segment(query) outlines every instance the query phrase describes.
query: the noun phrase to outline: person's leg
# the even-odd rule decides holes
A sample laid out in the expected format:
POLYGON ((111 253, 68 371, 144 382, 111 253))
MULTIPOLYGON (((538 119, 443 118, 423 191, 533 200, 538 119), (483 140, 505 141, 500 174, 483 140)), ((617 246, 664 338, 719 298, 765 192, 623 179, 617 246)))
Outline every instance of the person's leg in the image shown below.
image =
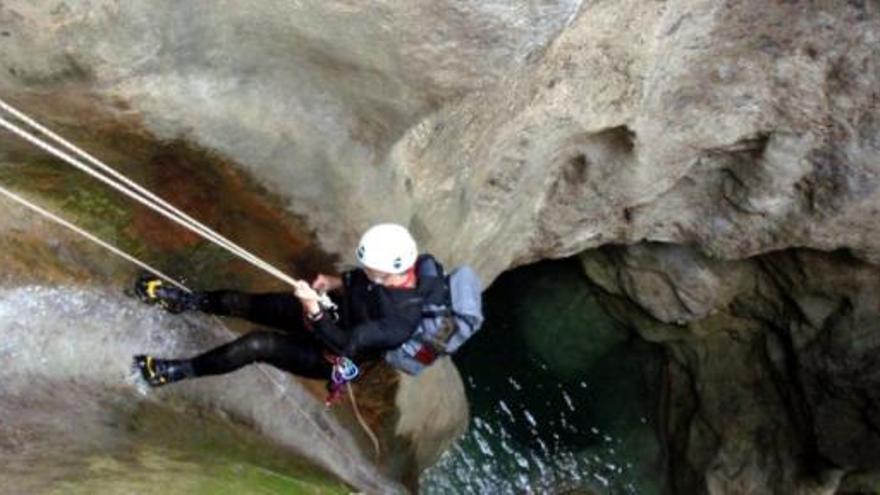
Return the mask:
POLYGON ((311 334, 299 335, 290 335, 264 331, 255 331, 191 359, 195 375, 200 376, 227 373, 249 364, 257 362, 263 362, 297 375, 312 378, 329 378, 332 365, 323 357, 323 347, 311 334))
POLYGON ((303 328, 303 324, 301 304, 292 292, 253 294, 235 291, 208 291, 188 292, 151 274, 144 274, 135 282, 134 291, 138 298, 149 304, 155 304, 175 314, 185 311, 200 311, 218 315, 240 317, 258 324, 286 330, 298 330, 303 328))
POLYGON ((233 291, 211 291, 201 293, 202 299, 199 309, 205 312, 225 316, 230 316, 243 318, 258 324, 291 331, 304 329, 301 303, 291 292, 255 294, 233 291))
POLYGON ((263 362, 297 375, 310 378, 329 379, 332 368, 331 364, 324 358, 322 345, 310 334, 291 335, 265 331, 255 331, 247 334, 231 342, 222 345, 188 360, 171 360, 157 359, 147 356, 135 356, 135 362, 140 368, 144 377, 150 385, 157 386, 188 378, 229 373, 249 364, 263 362))

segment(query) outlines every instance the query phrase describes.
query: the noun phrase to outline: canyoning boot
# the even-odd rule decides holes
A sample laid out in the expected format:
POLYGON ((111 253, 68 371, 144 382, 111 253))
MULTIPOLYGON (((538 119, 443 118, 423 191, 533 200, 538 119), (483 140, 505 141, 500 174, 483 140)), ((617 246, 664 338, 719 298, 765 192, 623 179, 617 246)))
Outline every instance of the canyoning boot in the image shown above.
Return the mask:
POLYGON ((134 366, 140 373, 142 378, 152 387, 157 387, 195 376, 190 360, 171 360, 157 359, 147 355, 136 355, 134 358, 134 366))
POLYGON ((138 278, 134 285, 134 292, 139 299, 148 304, 157 305, 169 312, 176 314, 188 310, 198 310, 201 306, 204 299, 203 295, 196 293, 190 293, 162 279, 150 274, 145 274, 138 278))

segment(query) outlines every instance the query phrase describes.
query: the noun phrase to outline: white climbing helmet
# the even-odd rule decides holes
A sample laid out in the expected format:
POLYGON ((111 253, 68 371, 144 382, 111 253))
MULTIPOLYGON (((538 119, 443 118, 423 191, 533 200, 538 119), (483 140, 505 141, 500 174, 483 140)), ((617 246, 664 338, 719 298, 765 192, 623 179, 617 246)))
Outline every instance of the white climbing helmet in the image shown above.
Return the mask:
POLYGON ((416 242, 406 228, 400 225, 391 223, 385 223, 376 225, 367 230, 361 238, 356 252, 358 261, 362 266, 388 273, 401 274, 414 265, 418 254, 416 242))

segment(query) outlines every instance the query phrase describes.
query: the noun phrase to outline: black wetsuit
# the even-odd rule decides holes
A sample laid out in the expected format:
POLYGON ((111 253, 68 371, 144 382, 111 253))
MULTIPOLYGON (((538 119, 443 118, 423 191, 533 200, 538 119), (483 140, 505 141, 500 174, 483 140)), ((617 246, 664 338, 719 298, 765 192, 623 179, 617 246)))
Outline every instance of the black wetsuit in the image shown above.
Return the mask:
POLYGON ((335 321, 327 314, 307 328, 300 301, 291 293, 250 294, 233 291, 206 292, 199 307, 202 311, 219 315, 239 317, 287 332, 254 331, 191 359, 194 375, 199 376, 227 373, 254 362, 264 362, 286 371, 305 377, 326 379, 330 377, 331 365, 325 356, 326 352, 351 358, 357 362, 380 358, 383 352, 398 347, 409 339, 421 320, 423 302, 441 303, 446 296, 442 267, 430 255, 423 255, 416 261, 417 285, 414 289, 388 288, 372 283, 361 269, 357 269, 342 274, 343 288, 340 294, 335 294, 340 310, 339 320, 335 321))

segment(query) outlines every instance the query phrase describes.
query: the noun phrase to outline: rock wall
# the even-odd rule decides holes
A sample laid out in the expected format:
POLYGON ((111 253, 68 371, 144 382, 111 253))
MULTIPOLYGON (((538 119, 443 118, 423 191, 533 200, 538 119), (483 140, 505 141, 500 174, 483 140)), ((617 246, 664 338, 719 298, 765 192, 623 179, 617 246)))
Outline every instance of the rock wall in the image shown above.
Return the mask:
POLYGON ((7 1, 0 9, 2 67, 0 80, 7 95, 56 91, 64 84, 77 84, 121 116, 138 117, 158 139, 182 138, 231 158, 290 201, 290 208, 305 215, 330 251, 346 252, 364 226, 381 217, 408 223, 431 250, 451 259, 472 261, 491 279, 508 266, 544 257, 564 256, 606 243, 648 240, 697 244, 716 257, 741 258, 794 245, 826 250, 847 247, 866 260, 876 260, 877 89, 878 65, 874 50, 880 17, 872 2, 739 2, 699 0, 660 2, 416 2, 403 6, 378 2, 367 10, 353 2, 293 3, 268 1, 247 9, 233 2, 139 3, 54 1, 35 6, 23 1, 7 1))
POLYGON ((390 148, 413 124, 445 103, 477 88, 490 86, 553 38, 575 13, 581 0, 520 0, 513 2, 418 1, 414 2, 294 2, 274 0, 248 6, 235 1, 129 2, 114 0, 57 0, 37 3, 13 0, 0 5, 0 83, 7 99, 19 92, 57 93, 61 86, 86 86, 96 105, 110 106, 122 116, 137 116, 158 139, 183 139, 230 157, 290 200, 291 208, 306 215, 321 234, 327 248, 335 251, 355 241, 357 234, 379 216, 408 221, 407 197, 397 192, 398 181, 384 164, 390 148))
POLYGON ((663 415, 673 476, 672 493, 692 493, 706 490, 711 493, 859 493, 874 491, 880 479, 880 434, 877 411, 880 404, 880 367, 874 358, 880 348, 880 328, 876 319, 880 297, 880 270, 843 252, 827 253, 807 250, 788 250, 740 261, 716 261, 686 247, 654 244, 607 248, 582 254, 583 266, 617 317, 636 327, 646 339, 666 344, 669 362, 665 375, 663 415))
POLYGON ((844 473, 849 484, 876 459, 876 385, 865 353, 873 350, 873 274, 880 255, 877 214, 880 129, 878 105, 880 6, 872 0, 767 2, 756 0, 417 2, 263 2, 252 7, 233 2, 7 1, 0 4, 0 86, 3 96, 18 101, 45 100, 37 113, 51 123, 57 118, 51 101, 69 102, 72 94, 125 122, 136 122, 152 140, 183 140, 231 159, 307 219, 326 249, 346 257, 361 229, 380 218, 408 223, 426 248, 451 264, 470 262, 490 281, 506 268, 542 258, 565 256, 609 244, 632 245, 587 266, 601 287, 645 311, 635 324, 646 338, 666 342, 670 350, 670 436, 679 486, 713 492, 831 490, 844 473))
POLYGON ((589 2, 576 20, 542 55, 493 91, 476 92, 419 124, 396 148, 394 168, 411 179, 416 225, 424 225, 441 252, 452 251, 467 259, 478 259, 490 275, 512 263, 575 253, 597 245, 648 240, 694 244, 715 257, 741 258, 790 246, 807 246, 828 251, 846 246, 865 259, 877 259, 877 98, 878 60, 872 48, 880 19, 875 3, 866 2, 793 2, 783 3, 706 1, 634 2, 589 2))

